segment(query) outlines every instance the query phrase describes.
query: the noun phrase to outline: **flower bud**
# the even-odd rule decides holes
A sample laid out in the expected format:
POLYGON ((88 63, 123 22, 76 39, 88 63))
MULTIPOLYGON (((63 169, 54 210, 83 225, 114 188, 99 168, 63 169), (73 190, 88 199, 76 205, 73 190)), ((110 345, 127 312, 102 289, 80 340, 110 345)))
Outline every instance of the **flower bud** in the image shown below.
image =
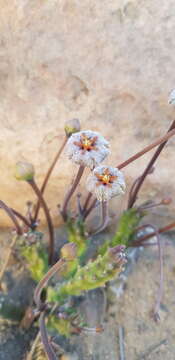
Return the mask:
POLYGON ((69 261, 70 261, 74 260, 77 256, 77 248, 75 243, 68 243, 64 245, 61 249, 61 254, 62 258, 64 258, 69 261))
POLYGON ((79 119, 73 119, 71 120, 70 120, 65 123, 65 127, 64 127, 66 135, 68 138, 74 133, 79 132, 81 128, 79 119))
POLYGON ((113 263, 116 263, 119 267, 125 264, 127 261, 125 252, 124 252, 126 247, 124 246, 126 245, 120 245, 116 246, 114 248, 110 248, 108 251, 108 253, 113 263))
POLYGON ((15 176, 17 180, 22 180, 29 181, 33 180, 35 172, 34 167, 31 163, 20 161, 18 162, 17 162, 15 170, 15 176))

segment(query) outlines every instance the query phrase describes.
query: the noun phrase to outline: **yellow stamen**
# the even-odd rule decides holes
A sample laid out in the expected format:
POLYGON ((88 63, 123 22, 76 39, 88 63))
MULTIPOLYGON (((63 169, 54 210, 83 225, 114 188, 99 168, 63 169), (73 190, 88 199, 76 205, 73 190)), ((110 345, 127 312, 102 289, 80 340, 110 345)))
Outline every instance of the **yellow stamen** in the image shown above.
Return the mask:
POLYGON ((75 141, 74 144, 79 147, 80 147, 80 149, 84 151, 97 150, 97 146, 96 148, 95 144, 97 140, 97 137, 89 138, 83 134, 82 133, 81 138, 79 142, 75 141))
POLYGON ((106 185, 110 187, 113 185, 111 185, 113 182, 117 177, 118 176, 114 176, 109 173, 109 169, 106 168, 103 173, 104 174, 100 174, 96 173, 95 175, 97 178, 98 179, 97 186, 99 186, 101 182, 104 185, 106 185))

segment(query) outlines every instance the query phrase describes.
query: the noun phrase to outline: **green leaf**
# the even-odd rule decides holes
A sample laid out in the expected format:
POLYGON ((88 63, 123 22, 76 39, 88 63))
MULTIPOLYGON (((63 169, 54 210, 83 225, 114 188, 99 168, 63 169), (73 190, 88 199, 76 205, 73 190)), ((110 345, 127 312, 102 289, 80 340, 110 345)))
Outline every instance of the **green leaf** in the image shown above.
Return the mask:
POLYGON ((139 224, 144 214, 140 212, 136 209, 132 208, 124 212, 119 220, 116 233, 115 234, 112 239, 109 239, 99 248, 98 253, 102 255, 104 255, 108 248, 117 246, 118 245, 124 245, 128 247, 131 241, 136 228, 139 224))
POLYGON ((39 282, 48 270, 48 256, 46 250, 42 245, 41 243, 37 243, 29 246, 24 246, 21 248, 21 252, 22 256, 24 256, 27 261, 27 265, 33 279, 38 282, 38 280, 39 282))

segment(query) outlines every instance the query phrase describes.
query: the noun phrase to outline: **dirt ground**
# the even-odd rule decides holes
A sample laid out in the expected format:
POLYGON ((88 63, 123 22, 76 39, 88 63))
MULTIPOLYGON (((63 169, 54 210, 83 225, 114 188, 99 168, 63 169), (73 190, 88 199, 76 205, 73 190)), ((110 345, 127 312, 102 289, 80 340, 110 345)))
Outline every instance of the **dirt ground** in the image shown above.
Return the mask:
MULTIPOLYGON (((102 322, 104 326, 104 332, 101 334, 73 336, 69 341, 58 335, 57 340, 63 349, 64 354, 59 359, 64 360, 159 360, 175 360, 175 354, 175 279, 175 232, 170 235, 163 235, 162 240, 167 243, 164 247, 164 293, 161 305, 160 315, 161 319, 159 323, 155 323, 151 317, 150 313, 154 305, 159 284, 159 268, 157 248, 153 246, 143 250, 140 254, 137 262, 133 264, 132 269, 125 284, 123 293, 117 297, 119 283, 114 281, 111 286, 93 291, 86 294, 83 301, 80 304, 80 311, 84 314, 89 326, 95 326, 102 322)), ((26 331, 20 330, 17 322, 8 322, 1 319, 0 324, 0 360, 26 360, 26 355, 37 332, 36 325, 26 331)), ((21 301, 28 303, 30 296, 24 296, 27 287, 31 294, 34 286, 34 284, 26 276, 22 275, 18 265, 12 261, 9 270, 16 270, 16 275, 12 277, 10 272, 6 274, 4 282, 4 291, 8 293, 8 297, 13 297, 14 301, 21 301), (24 276, 23 285, 24 293, 20 294, 14 291, 17 282, 22 281, 22 276, 24 276)), ((1 242, 2 246, 1 257, 3 257, 3 251, 6 247, 8 242, 8 236, 4 244, 4 234, 1 234, 1 242)))

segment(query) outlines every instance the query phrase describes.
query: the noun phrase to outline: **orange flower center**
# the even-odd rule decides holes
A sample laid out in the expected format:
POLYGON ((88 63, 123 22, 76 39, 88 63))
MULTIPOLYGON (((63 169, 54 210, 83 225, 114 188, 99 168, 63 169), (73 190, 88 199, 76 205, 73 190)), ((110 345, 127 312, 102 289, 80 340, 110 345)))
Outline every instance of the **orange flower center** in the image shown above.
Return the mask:
POLYGON ((98 186, 102 185, 111 187, 113 182, 117 177, 118 176, 114 176, 109 173, 109 169, 106 168, 103 173, 104 174, 100 174, 96 173, 95 176, 96 176, 98 180, 97 185, 98 186))
POLYGON ((86 151, 97 150, 97 146, 96 148, 95 144, 97 140, 97 136, 96 136, 92 138, 88 138, 86 135, 83 134, 82 133, 81 138, 79 142, 75 141, 74 144, 77 146, 84 152, 86 151))

